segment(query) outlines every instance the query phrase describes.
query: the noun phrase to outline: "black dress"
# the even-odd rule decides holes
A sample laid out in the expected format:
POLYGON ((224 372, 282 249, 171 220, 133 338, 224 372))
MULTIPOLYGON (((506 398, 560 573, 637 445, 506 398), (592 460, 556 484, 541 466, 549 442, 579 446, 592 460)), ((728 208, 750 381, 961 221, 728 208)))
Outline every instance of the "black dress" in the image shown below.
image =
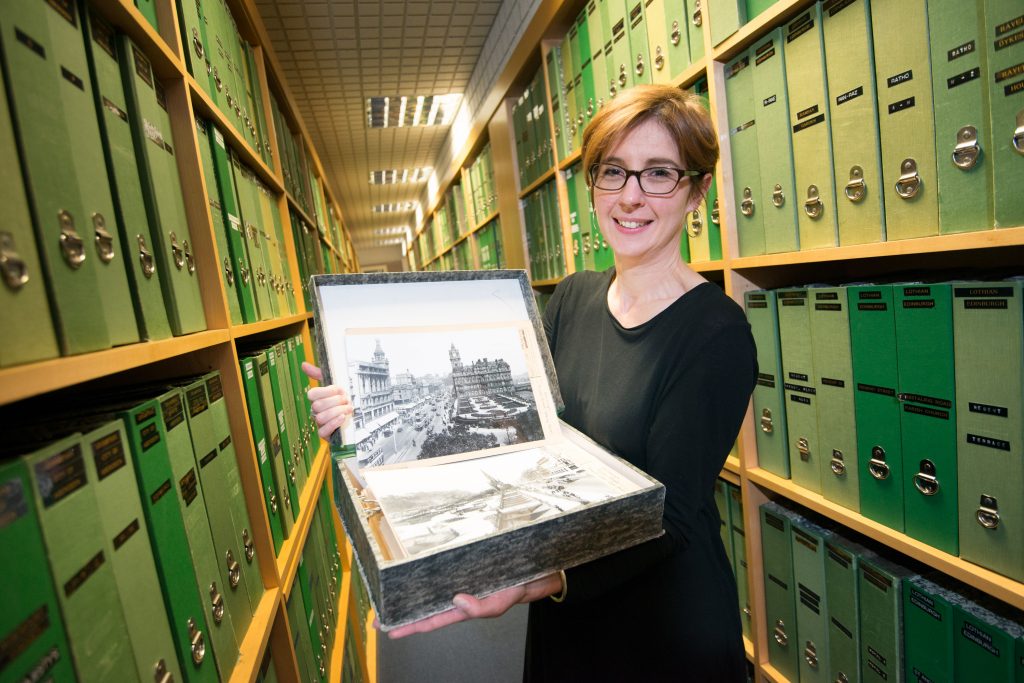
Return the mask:
POLYGON ((559 284, 549 302, 544 321, 564 402, 562 419, 666 485, 664 536, 567 571, 568 598, 561 605, 545 598, 530 605, 524 681, 745 681, 745 665, 735 579, 719 535, 720 522, 713 494, 715 481, 734 442, 758 374, 754 342, 742 309, 714 284, 705 283, 689 291, 648 322, 627 330, 608 311, 606 295, 614 273, 580 272, 559 284))

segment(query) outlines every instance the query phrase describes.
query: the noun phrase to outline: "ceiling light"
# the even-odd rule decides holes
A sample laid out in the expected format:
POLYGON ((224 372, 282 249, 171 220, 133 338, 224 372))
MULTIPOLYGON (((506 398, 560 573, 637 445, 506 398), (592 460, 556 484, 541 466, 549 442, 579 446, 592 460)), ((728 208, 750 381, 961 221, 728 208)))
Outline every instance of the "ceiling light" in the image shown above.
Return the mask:
POLYGON ((374 205, 372 209, 374 213, 407 212, 414 211, 419 206, 419 202, 415 201, 407 201, 403 202, 396 202, 374 205))
POLYGON ((373 128, 426 126, 445 126, 450 125, 463 95, 457 93, 444 95, 392 96, 380 96, 368 98, 366 102, 367 126, 373 128), (411 103, 415 98, 415 106, 411 103))
POLYGON ((370 172, 369 177, 370 184, 378 185, 389 184, 422 182, 429 176, 432 169, 431 167, 423 167, 419 168, 415 168, 378 170, 370 172))

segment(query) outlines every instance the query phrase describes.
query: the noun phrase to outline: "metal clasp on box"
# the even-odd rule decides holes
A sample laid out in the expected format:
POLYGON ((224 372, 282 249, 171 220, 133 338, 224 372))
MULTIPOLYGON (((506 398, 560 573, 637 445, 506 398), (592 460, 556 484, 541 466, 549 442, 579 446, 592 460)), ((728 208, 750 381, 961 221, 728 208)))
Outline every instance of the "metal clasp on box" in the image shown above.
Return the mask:
POLYGON ((847 470, 842 451, 837 449, 833 449, 830 464, 831 471, 837 476, 844 476, 847 470))
POLYGON ((880 481, 888 478, 890 471, 890 467, 885 461, 886 454, 884 448, 877 445, 872 447, 871 452, 872 456, 869 461, 868 468, 871 476, 880 481))
POLYGON ((692 22, 694 26, 699 27, 702 25, 702 17, 701 4, 700 0, 695 0, 694 9, 691 18, 692 22))
POLYGON ((750 187, 744 187, 742 192, 743 200, 741 201, 740 208, 742 215, 749 217, 753 215, 755 208, 755 203, 752 196, 752 192, 750 187))
POLYGON ((29 276, 27 266, 16 250, 13 234, 7 232, 0 232, 0 271, 7 287, 12 290, 17 291, 29 281, 29 276))
POLYGON ((934 463, 928 459, 921 459, 919 472, 913 478, 915 488, 924 495, 929 496, 933 496, 940 490, 940 485, 936 475, 936 469, 934 463))
POLYGON ((816 654, 816 647, 812 641, 807 640, 804 652, 804 659, 810 667, 817 669, 819 661, 816 654))
POLYGON ((911 199, 916 196, 922 184, 922 180, 918 172, 916 161, 912 158, 906 158, 901 164, 901 175, 895 184, 895 189, 898 195, 905 199, 911 199))
POLYGON ((807 438, 803 437, 799 437, 796 443, 796 447, 802 461, 806 462, 810 460, 811 455, 807 438))
POLYGON ((851 202, 858 203, 863 200, 866 195, 866 187, 863 170, 859 165, 854 165, 850 171, 850 180, 844 188, 844 192, 846 196, 851 202))
POLYGON ((712 224, 717 226, 720 225, 720 217, 719 200, 716 196, 716 198, 712 205, 712 209, 710 213, 710 219, 712 224))
POLYGON ((804 210, 807 216, 813 219, 817 219, 822 216, 824 207, 819 195, 819 191, 816 185, 809 185, 807 189, 807 198, 804 204, 804 210))
POLYGON ((978 139, 977 131, 974 126, 964 126, 957 133, 957 142, 952 153, 952 161, 955 166, 962 170, 970 170, 977 164, 982 152, 978 139))
POLYGON ((997 528, 1000 521, 1000 517, 996 498, 983 494, 980 497, 979 507, 976 513, 976 518, 979 524, 985 528, 993 530, 997 528))
POLYGON ((696 238, 700 236, 703 228, 703 220, 699 209, 694 209, 692 212, 693 217, 691 222, 687 225, 686 230, 687 234, 692 238, 696 238))
POLYGON ((1016 127, 1012 139, 1012 143, 1017 152, 1024 155, 1024 108, 1016 114, 1016 127))
POLYGON ((782 619, 777 619, 773 632, 773 638, 780 646, 785 647, 788 645, 788 635, 786 634, 785 625, 782 619))
POLYGON ((671 28, 670 39, 673 46, 679 46, 681 39, 681 33, 679 24, 678 20, 673 20, 671 28))
POLYGON ((785 198, 781 184, 775 184, 772 195, 772 203, 775 207, 780 208, 785 204, 785 198))
POLYGON ((763 408, 760 420, 760 427, 762 431, 767 434, 773 433, 774 428, 771 410, 767 408, 763 408))
POLYGON ((206 650, 204 637, 202 632, 197 627, 194 619, 190 616, 187 621, 188 635, 191 645, 190 649, 193 662, 197 665, 201 664, 205 657, 206 650))

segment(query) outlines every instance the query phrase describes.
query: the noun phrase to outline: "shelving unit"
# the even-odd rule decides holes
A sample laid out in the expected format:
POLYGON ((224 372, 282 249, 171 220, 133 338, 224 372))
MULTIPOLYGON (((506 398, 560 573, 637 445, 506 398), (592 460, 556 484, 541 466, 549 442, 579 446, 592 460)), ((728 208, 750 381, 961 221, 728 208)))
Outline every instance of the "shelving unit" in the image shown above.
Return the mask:
MULTIPOLYGON (((769 289, 818 281, 849 282, 887 276, 955 278, 966 269, 991 272, 1018 269, 1024 261, 1024 226, 801 251, 740 257, 737 232, 737 212, 732 193, 732 169, 724 86, 726 64, 778 26, 783 25, 814 4, 813 0, 780 0, 717 45, 712 45, 708 3, 703 3, 705 57, 691 65, 671 83, 678 87, 688 87, 706 75, 711 115, 719 132, 721 159, 715 175, 720 199, 722 259, 689 264, 694 270, 721 284, 729 296, 743 306, 744 293, 753 289, 769 289)), ((1024 584, 925 545, 758 467, 754 415, 748 409, 738 440, 738 456, 729 456, 720 477, 741 488, 744 506, 749 595, 753 614, 753 639, 745 642, 748 659, 755 664, 755 679, 783 683, 788 680, 768 663, 768 631, 764 617, 764 581, 758 508, 765 500, 787 499, 1018 608, 1024 608, 1024 584)), ((488 103, 507 102, 476 114, 485 119, 507 118, 510 105, 567 30, 586 2, 551 0, 542 4, 488 99, 488 103), (531 50, 541 58, 525 56, 531 50)), ((514 166, 497 187, 502 221, 514 216, 521 246, 525 241, 520 212, 514 204, 551 178, 553 169, 562 216, 563 246, 571 243, 565 171, 581 160, 578 149, 559 160, 555 144, 555 166, 525 188, 518 187, 514 166)), ((464 153, 458 155, 439 192, 441 196, 470 153, 480 145, 478 137, 471 135, 464 153)), ((488 140, 496 153, 503 147, 506 158, 514 164, 514 139, 510 132, 503 139, 492 130, 488 140)), ((549 290, 561 278, 533 281, 534 288, 549 290)), ((572 248, 565 248, 567 272, 573 272, 572 248)), ((551 91, 546 68, 547 108, 551 111, 551 91)), ((509 267, 525 267, 526 259, 509 262, 509 267)))
MULTIPOLYGON (((269 648, 281 681, 301 681, 285 607, 322 490, 333 461, 326 444, 322 443, 300 496, 300 513, 291 535, 275 557, 239 365, 239 344, 302 336, 308 359, 312 361, 311 318, 299 289, 299 270, 289 211, 294 211, 314 229, 318 225, 285 190, 269 100, 264 101, 273 168, 265 162, 189 73, 184 60, 176 0, 154 0, 161 30, 155 30, 130 0, 90 0, 90 6, 121 32, 127 34, 151 61, 156 76, 164 85, 189 229, 193 238, 207 330, 169 339, 143 342, 94 352, 0 369, 0 408, 16 410, 18 404, 29 399, 131 385, 146 380, 168 378, 217 370, 220 374, 244 495, 265 590, 240 647, 240 655, 230 680, 253 682, 269 648), (218 254, 193 115, 212 121, 225 136, 226 143, 270 190, 281 221, 288 270, 294 289, 297 313, 249 324, 232 325, 219 260, 226 254, 218 254)), ((237 22, 239 34, 255 46, 259 86, 266 99, 274 89, 289 124, 299 130, 310 157, 321 207, 332 209, 341 227, 342 244, 327 244, 331 262, 325 265, 333 272, 359 270, 337 200, 325 182, 323 169, 292 98, 252 0, 227 0, 226 4, 237 22)), ((340 671, 345 653, 343 637, 350 613, 352 556, 336 514, 332 514, 336 535, 342 547, 344 574, 338 598, 338 637, 332 652, 331 671, 340 671)), ((359 653, 363 681, 376 681, 376 655, 359 653)))

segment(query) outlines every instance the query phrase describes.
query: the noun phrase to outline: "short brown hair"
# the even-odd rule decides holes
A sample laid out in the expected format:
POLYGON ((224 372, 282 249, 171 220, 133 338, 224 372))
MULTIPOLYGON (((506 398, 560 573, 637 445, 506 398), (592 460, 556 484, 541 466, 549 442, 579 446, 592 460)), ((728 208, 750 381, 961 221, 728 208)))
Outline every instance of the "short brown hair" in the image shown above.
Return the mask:
MULTIPOLYGON (((661 123, 677 141, 681 160, 688 168, 713 173, 719 154, 717 136, 705 104, 700 97, 682 89, 666 85, 637 85, 622 92, 601 108, 584 130, 582 145, 582 161, 586 179, 590 185, 589 169, 596 163, 600 163, 614 145, 628 132, 651 119, 661 123)), ((699 187, 703 177, 691 177, 694 186, 699 187)))

